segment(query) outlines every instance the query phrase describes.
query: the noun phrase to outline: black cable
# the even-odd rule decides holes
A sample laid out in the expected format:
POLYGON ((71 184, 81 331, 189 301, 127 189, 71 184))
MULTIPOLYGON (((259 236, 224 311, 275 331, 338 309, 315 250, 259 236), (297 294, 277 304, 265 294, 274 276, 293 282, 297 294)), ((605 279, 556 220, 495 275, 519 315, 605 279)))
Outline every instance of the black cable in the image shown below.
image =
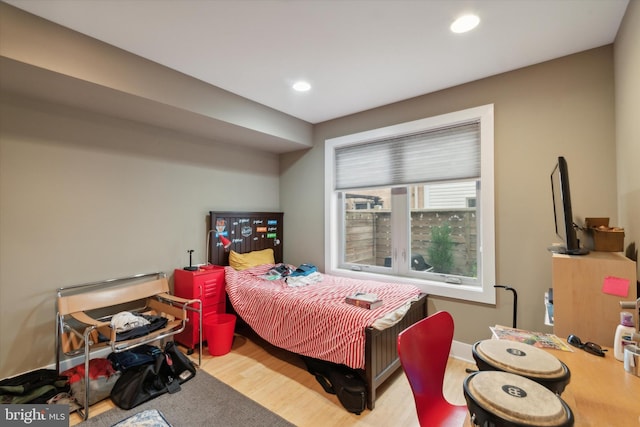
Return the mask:
POLYGON ((517 328, 517 291, 513 288, 508 286, 500 285, 494 285, 494 288, 502 288, 513 292, 514 303, 513 304, 513 328, 517 328))

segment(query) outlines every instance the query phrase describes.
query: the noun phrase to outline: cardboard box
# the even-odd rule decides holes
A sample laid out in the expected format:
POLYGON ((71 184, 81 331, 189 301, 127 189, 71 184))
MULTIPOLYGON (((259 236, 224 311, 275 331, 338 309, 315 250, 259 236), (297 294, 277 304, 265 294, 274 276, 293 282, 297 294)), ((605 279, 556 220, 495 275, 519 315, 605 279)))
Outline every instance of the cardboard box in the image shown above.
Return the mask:
POLYGON ((607 227, 608 229, 609 223, 609 218, 607 217, 600 217, 596 218, 585 218, 586 226, 588 229, 590 228, 607 227))
POLYGON ((609 227, 609 218, 586 218, 586 233, 590 238, 592 244, 590 246, 592 250, 606 252, 620 252, 624 251, 624 229, 617 227, 609 227))

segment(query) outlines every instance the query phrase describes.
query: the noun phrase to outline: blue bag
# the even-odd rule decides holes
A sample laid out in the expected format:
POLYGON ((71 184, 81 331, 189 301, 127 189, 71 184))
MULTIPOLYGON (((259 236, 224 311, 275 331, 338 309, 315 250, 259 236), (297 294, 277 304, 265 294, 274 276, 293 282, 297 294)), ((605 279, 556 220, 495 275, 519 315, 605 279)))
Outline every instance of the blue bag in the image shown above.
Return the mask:
POLYGON ((297 269, 290 274, 290 277, 305 276, 307 276, 315 272, 317 272, 317 267, 311 264, 301 264, 297 269))

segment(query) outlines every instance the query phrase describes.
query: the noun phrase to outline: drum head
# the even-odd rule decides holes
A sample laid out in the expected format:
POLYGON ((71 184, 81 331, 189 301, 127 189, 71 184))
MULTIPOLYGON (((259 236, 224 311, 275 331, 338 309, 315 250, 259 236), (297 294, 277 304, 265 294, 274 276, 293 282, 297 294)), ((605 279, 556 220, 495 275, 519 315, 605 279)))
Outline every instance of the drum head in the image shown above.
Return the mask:
POLYGON ((514 341, 504 340, 484 340, 477 343, 475 349, 478 355, 488 363, 504 371, 527 376, 531 376, 539 378, 555 378, 562 377, 566 372, 562 362, 554 356, 543 350, 530 345, 514 341))
POLYGON ((480 371, 469 376, 465 382, 465 392, 484 410, 505 421, 519 425, 532 426, 562 426, 569 423, 572 418, 569 408, 557 395, 541 385, 531 380, 511 373, 498 371, 480 371))

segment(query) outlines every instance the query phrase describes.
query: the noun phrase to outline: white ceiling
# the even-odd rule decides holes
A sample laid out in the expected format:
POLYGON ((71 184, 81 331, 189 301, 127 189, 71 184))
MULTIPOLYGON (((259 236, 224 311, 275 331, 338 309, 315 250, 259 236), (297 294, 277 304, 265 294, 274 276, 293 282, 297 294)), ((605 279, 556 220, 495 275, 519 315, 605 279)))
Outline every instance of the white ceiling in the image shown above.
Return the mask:
POLYGON ((2 0, 19 8, 247 98, 312 123, 321 122, 599 46, 613 43, 629 0, 261 0, 2 0), (448 29, 453 19, 466 12, 478 13, 482 21, 477 29, 467 34, 453 34, 448 29), (294 93, 289 87, 296 79, 307 79, 314 87, 307 93, 294 93))

